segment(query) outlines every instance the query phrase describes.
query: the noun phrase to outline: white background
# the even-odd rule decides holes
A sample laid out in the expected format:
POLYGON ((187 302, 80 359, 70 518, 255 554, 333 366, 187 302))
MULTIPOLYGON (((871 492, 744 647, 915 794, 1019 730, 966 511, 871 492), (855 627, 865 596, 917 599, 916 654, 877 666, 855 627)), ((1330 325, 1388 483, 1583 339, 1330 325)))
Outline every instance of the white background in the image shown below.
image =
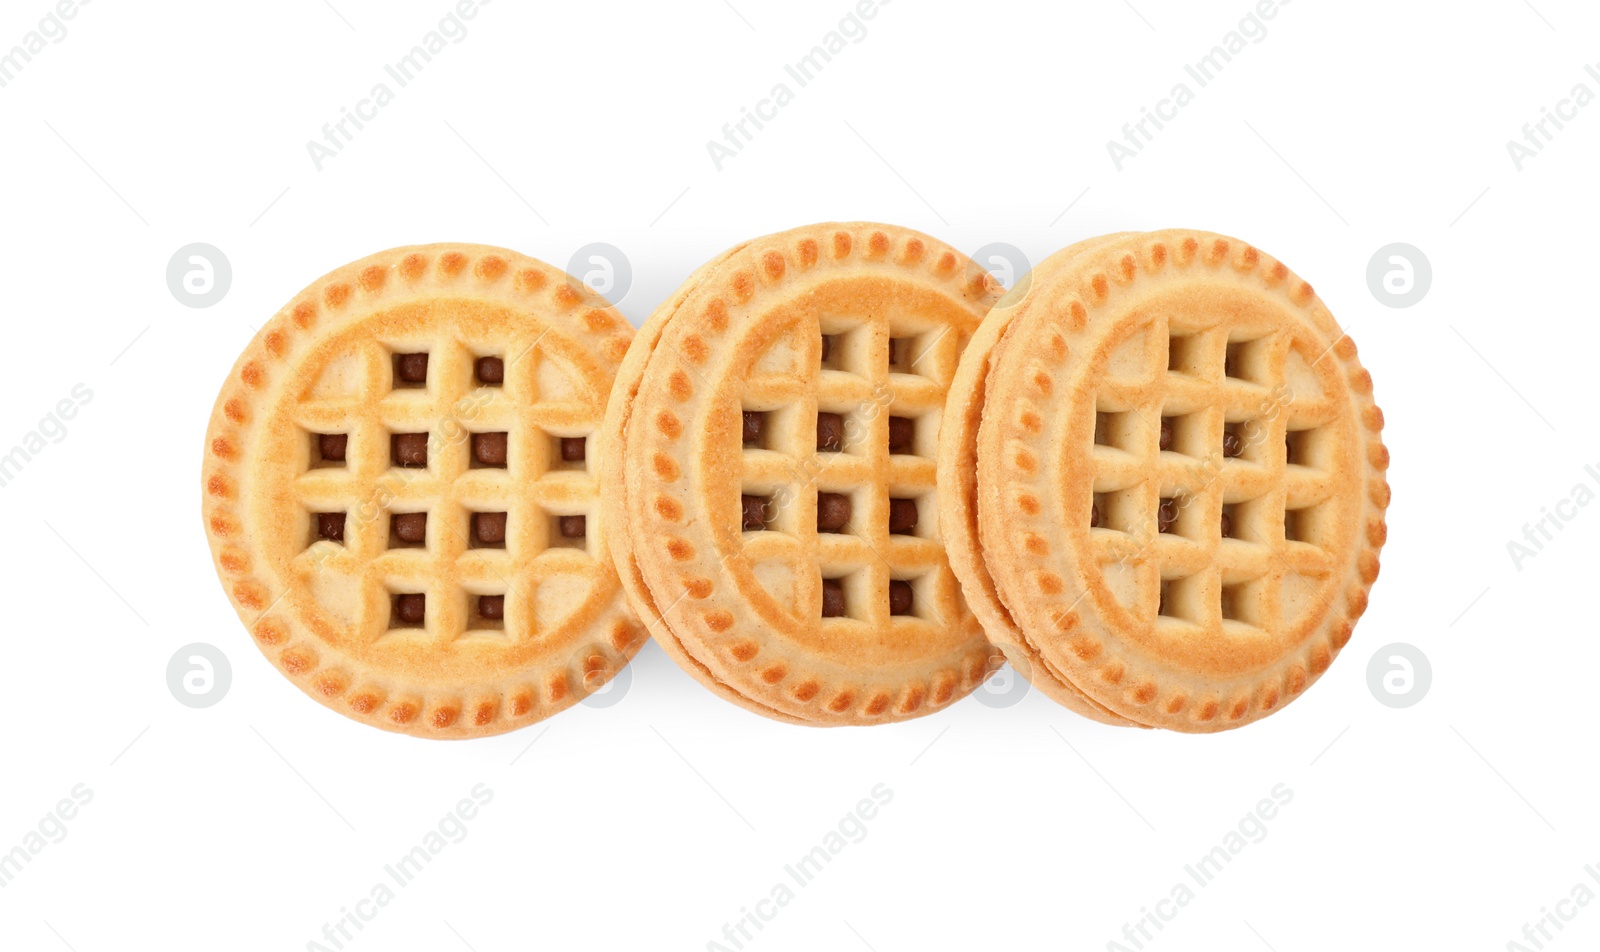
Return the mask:
MULTIPOLYGON (((495 798, 347 949, 705 949, 880 782, 894 800, 746 949, 1106 948, 1279 783, 1294 799, 1148 949, 1500 949, 1569 893, 1600 855, 1593 786, 1596 514, 1586 509, 1519 571, 1506 547, 1600 463, 1593 422, 1598 104, 1589 106, 1519 173, 1504 144, 1570 92, 1600 55, 1600 12, 1578 0, 1293 2, 1120 173, 1104 144, 1155 103, 1252 8, 1248 1, 894 2, 719 173, 705 149, 852 8, 849 2, 493 4, 321 172, 305 148, 452 8, 448 0, 123 4, 99 0, 0 91, 0 264, 6 279, 0 453, 17 443, 79 382, 94 397, 0 493, 6 528, 0 853, 17 844, 79 782, 94 799, 0 894, 0 948, 305 949, 479 782, 495 798), (968 250, 1005 240, 1036 261, 1067 243, 1109 231, 1190 225, 1245 237, 1309 279, 1358 342, 1387 416, 1394 496, 1383 574, 1355 638, 1319 686, 1279 715, 1239 731, 1205 738, 1097 727, 1034 695, 1003 711, 974 701, 898 726, 825 732, 773 724, 714 698, 647 646, 618 705, 576 709, 523 732, 471 743, 430 743, 371 730, 312 704, 259 657, 216 584, 198 516, 202 431, 223 374, 260 324, 310 280, 345 262, 396 244, 450 240, 504 244, 564 267, 580 245, 605 240, 626 251, 635 279, 619 307, 637 323, 702 260, 741 239, 823 219, 876 219, 918 227, 968 250), (169 695, 164 670, 180 645, 213 643, 233 661, 233 688, 217 707, 191 711, 169 695), (224 249, 235 277, 221 304, 190 310, 168 293, 164 269, 176 248, 199 240, 224 249), (1433 289, 1411 309, 1382 307, 1364 277, 1372 253, 1396 240, 1419 246, 1433 263, 1433 289), (1367 687, 1367 661, 1390 642, 1412 643, 1432 660, 1433 688, 1415 708, 1382 707, 1367 687)), ((51 9, 46 0, 8 0, 0 14, 1 52, 51 9)), ((1557 949, 1600 942, 1600 908, 1570 906, 1557 949)))

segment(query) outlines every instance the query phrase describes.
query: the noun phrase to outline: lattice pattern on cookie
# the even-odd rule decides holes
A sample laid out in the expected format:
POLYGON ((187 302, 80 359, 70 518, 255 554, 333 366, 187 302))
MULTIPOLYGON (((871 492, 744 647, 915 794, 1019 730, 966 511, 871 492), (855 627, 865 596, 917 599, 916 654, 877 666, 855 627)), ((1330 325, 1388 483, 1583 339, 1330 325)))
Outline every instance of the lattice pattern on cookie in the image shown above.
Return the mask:
POLYGON ((957 584, 948 567, 938 535, 935 460, 939 423, 945 395, 960 355, 961 336, 943 324, 882 312, 874 314, 836 314, 792 327, 753 367, 741 396, 742 498, 727 503, 741 526, 743 551, 770 594, 797 614, 863 621, 875 630, 901 617, 943 627, 954 621, 938 617, 934 604, 949 604, 957 584))
POLYGON ((438 647, 468 637, 509 645, 550 628, 582 600, 596 568, 587 544, 586 518, 597 503, 598 489, 587 465, 586 441, 603 412, 598 401, 574 389, 556 338, 546 338, 532 322, 485 338, 442 321, 420 333, 362 338, 323 368, 308 368, 306 376, 317 378, 287 409, 302 432, 307 461, 288 489, 306 519, 305 548, 293 561, 303 577, 356 579, 358 597, 332 600, 355 605, 355 617, 342 618, 365 644, 384 639, 424 640, 438 647))
MULTIPOLYGON (((574 403, 580 430, 592 429, 612 373, 633 336, 620 315, 568 275, 514 252, 478 245, 441 244, 393 249, 344 266, 315 281, 256 334, 222 387, 206 435, 205 523, 217 571, 236 610, 268 658, 310 696, 349 716, 391 730, 433 737, 480 736, 513 728, 562 710, 607 680, 636 650, 644 634, 625 613, 608 559, 571 552, 574 572, 562 575, 539 544, 518 549, 517 500, 530 500, 530 484, 547 473, 519 456, 518 437, 528 416, 574 403), (473 559, 492 566, 503 558, 511 562, 484 596, 473 590, 473 559), (434 624, 434 609, 466 598, 460 634, 434 624), (492 431, 479 414, 509 397, 511 421, 492 431), (476 430, 484 455, 463 467, 434 465, 454 452, 471 452, 476 430), (534 360, 514 361, 546 328, 551 333, 534 360), (404 588, 392 590, 380 569, 405 569, 404 588), (497 480, 482 498, 465 495, 474 480, 497 480), (391 468, 373 480, 386 438, 391 468), (385 624, 396 616, 418 627, 392 630, 385 624), (448 532, 467 537, 464 552, 448 532)), ((592 482, 577 477, 570 500, 556 493, 547 502, 580 512, 597 501, 592 482)), ((602 522, 586 526, 589 553, 608 551, 602 522)))
POLYGON ((1385 536, 1388 454, 1381 441, 1383 418, 1355 348, 1307 284, 1253 247, 1216 235, 1175 230, 1103 241, 1088 253, 1069 250, 1042 263, 1004 336, 991 350, 976 452, 978 494, 996 515, 979 523, 985 563, 1019 633, 1013 650, 1114 713, 1146 725, 1196 732, 1224 731, 1265 715, 1298 696, 1327 669, 1366 607, 1385 536))
POLYGON ((1093 437, 1093 495, 1085 503, 1091 548, 1111 591, 1136 617, 1155 618, 1158 626, 1194 626, 1246 637, 1292 623, 1308 592, 1337 569, 1323 544, 1325 512, 1336 489, 1323 457, 1340 405, 1320 387, 1310 365, 1321 356, 1287 329, 1224 323, 1197 328, 1159 316, 1134 330, 1117 347, 1095 394, 1093 437))

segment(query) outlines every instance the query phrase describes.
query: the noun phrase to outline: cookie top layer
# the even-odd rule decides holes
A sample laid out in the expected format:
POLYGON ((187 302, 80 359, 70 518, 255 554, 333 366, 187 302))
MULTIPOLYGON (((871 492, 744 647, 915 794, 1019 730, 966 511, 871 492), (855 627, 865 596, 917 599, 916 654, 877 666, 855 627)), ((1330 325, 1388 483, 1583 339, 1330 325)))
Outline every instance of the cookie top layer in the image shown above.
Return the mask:
MULTIPOLYGON (((1001 647, 1012 666, 1024 674, 1031 685, 1078 714, 1114 726, 1142 726, 1107 710, 1050 667, 1050 661, 1038 653, 1019 630, 997 592, 984 560, 978 525, 977 472, 978 431, 985 411, 985 397, 994 351, 1031 284, 1032 275, 1026 276, 991 309, 963 354, 947 400, 938 455, 937 478, 940 489, 940 516, 950 564, 972 609, 991 641, 1001 647)), ((1094 247, 1127 235, 1114 235, 1080 241, 1060 254, 1072 259, 1094 247)))
POLYGON ((817 723, 874 723, 926 714, 968 693, 987 675, 989 648, 949 568, 940 534, 934 461, 945 397, 963 346, 997 296, 998 286, 957 251, 915 231, 875 224, 823 224, 758 239, 709 268, 639 343, 650 348, 635 399, 621 427, 625 506, 632 559, 651 603, 692 673, 765 714, 817 723))
MULTIPOLYGON (((594 446, 601 471, 601 497, 610 525, 628 526, 627 486, 623 453, 627 428, 643 376, 663 329, 686 297, 708 277, 719 264, 742 248, 741 244, 704 263, 676 291, 655 310, 638 331, 619 369, 601 430, 597 432, 594 446)), ((800 720, 753 701, 717 679, 687 651, 664 619, 643 577, 634 550, 625 537, 611 548, 622 586, 634 614, 644 622, 655 641, 672 660, 722 698, 772 718, 800 724, 800 720)))
POLYGON ((243 353, 220 391, 208 430, 203 471, 203 515, 217 570, 233 605, 269 659, 311 696, 347 716, 387 729, 430 737, 476 737, 524 726, 570 705, 608 680, 642 644, 644 632, 627 609, 610 556, 596 473, 586 450, 633 332, 609 304, 563 272, 508 250, 474 245, 442 244, 390 250, 340 268, 312 284, 263 327, 243 353))
POLYGON ((991 353, 977 446, 977 520, 985 565, 1018 633, 1050 670, 1112 713, 1144 724, 1194 732, 1227 729, 1259 718, 1293 699, 1321 674, 1349 638, 1378 571, 1389 493, 1381 413, 1372 401, 1372 380, 1356 359, 1356 349, 1311 289, 1281 264, 1243 242, 1204 232, 1174 231, 1125 236, 1050 258, 1035 271, 1026 294, 1009 308, 1009 323, 991 353))

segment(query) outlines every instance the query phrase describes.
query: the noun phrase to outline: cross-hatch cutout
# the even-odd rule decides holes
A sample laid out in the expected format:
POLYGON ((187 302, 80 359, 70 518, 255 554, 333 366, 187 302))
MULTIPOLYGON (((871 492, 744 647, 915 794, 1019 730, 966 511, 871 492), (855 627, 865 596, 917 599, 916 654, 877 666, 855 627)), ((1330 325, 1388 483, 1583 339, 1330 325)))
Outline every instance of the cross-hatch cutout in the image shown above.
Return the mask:
POLYGON ((1198 623, 1204 621, 1204 607, 1201 603, 1200 591, 1202 583, 1201 576, 1189 576, 1179 578, 1165 579, 1161 581, 1158 606, 1158 616, 1198 623))
POLYGON ((818 452, 845 452, 850 442, 847 438, 848 422, 844 414, 826 411, 818 411, 816 421, 816 430, 815 447, 818 452))
POLYGON ((411 512, 403 513, 395 512, 390 514, 387 549, 414 548, 425 548, 427 539, 428 512, 411 512))
POLYGON ((425 433, 390 433, 391 463, 394 467, 407 468, 426 468, 429 460, 429 435, 425 433))
POLYGON ((1226 346, 1224 366, 1224 373, 1226 377, 1263 385, 1267 383, 1269 374, 1268 357, 1271 344, 1271 338, 1264 337, 1246 340, 1230 340, 1226 346))
POLYGON ((949 331, 942 329, 919 333, 911 329, 891 327, 888 345, 888 371, 892 374, 904 374, 928 377, 939 375, 935 365, 937 361, 929 355, 939 342, 949 331))
POLYGON ((890 454, 917 454, 917 422, 914 417, 890 416, 888 422, 888 449, 890 454))
POLYGON ((1221 539, 1241 539, 1247 530, 1241 504, 1235 503, 1223 505, 1219 520, 1219 533, 1221 539))
POLYGON ((772 496, 746 492, 741 494, 741 507, 740 518, 742 531, 748 532, 772 530, 778 509, 772 496))
POLYGON ((427 614, 426 607, 427 601, 425 593, 415 592, 390 592, 390 602, 389 629, 421 629, 426 627, 427 614))
POLYGON ((1285 434, 1285 444, 1286 464, 1293 466, 1302 466, 1315 469, 1327 469, 1326 455, 1330 446, 1323 430, 1317 427, 1306 429, 1288 429, 1285 434))
POLYGON ((819 369, 844 371, 845 369, 842 363, 842 334, 828 334, 824 333, 821 336, 819 369))
POLYGON ((1111 411, 1101 410, 1096 412, 1094 439, 1096 445, 1118 449, 1128 452, 1135 452, 1138 435, 1138 423, 1137 414, 1133 411, 1111 411))
POLYGON ((1263 458, 1265 446, 1265 427, 1255 420, 1242 420, 1225 423, 1219 450, 1223 459, 1257 463, 1266 462, 1263 458))
POLYGON ((468 616, 466 627, 467 632, 480 631, 503 631, 505 627, 504 619, 505 597, 504 593, 488 594, 478 594, 466 593, 468 616))
POLYGON ((850 601, 846 588, 847 577, 823 577, 821 581, 821 605, 820 614, 821 618, 850 617, 849 613, 850 601))
POLYGON ((918 616, 917 610, 919 603, 915 591, 915 584, 914 580, 896 579, 891 579, 888 588, 888 607, 890 616, 918 616))
POLYGON ((1270 544, 1261 528, 1268 523, 1266 508, 1270 503, 1268 498, 1263 497, 1223 504, 1219 518, 1219 544, 1223 546, 1246 545, 1266 546, 1270 544))
POLYGON ((469 462, 469 468, 507 468, 509 453, 509 434, 504 431, 471 433, 471 454, 469 462))
POLYGON ((1205 457, 1204 446, 1203 422, 1199 413, 1165 415, 1161 418, 1158 442, 1158 450, 1165 452, 1172 452, 1195 458, 1205 457))
POLYGON ((548 520, 546 549, 564 548, 573 549, 585 549, 587 545, 587 516, 580 514, 549 514, 548 520))
POLYGON ((919 502, 916 498, 895 498, 891 497, 889 501, 889 531, 891 535, 918 535, 918 526, 924 522, 920 517, 919 502))
POLYGON ((1194 499, 1181 495, 1160 498, 1156 512, 1156 527, 1158 534, 1174 534, 1185 538, 1196 539, 1201 535, 1200 527, 1196 524, 1199 516, 1199 507, 1194 499))
POLYGON ((391 352, 392 390, 424 389, 427 383, 429 360, 429 354, 425 352, 397 352, 391 352))
POLYGON ((1198 376, 1201 372, 1201 362, 1202 358, 1201 337, 1197 334, 1173 334, 1168 337, 1167 368, 1169 372, 1198 376))
POLYGON ((853 501, 850 494, 819 491, 817 495, 816 512, 817 532, 822 533, 847 533, 854 511, 853 501))
POLYGON ((893 373, 916 374, 915 363, 921 355, 917 350, 918 339, 914 337, 891 337, 888 343, 888 370, 893 373))
POLYGON ((1132 534, 1138 530, 1140 519, 1138 490, 1130 489, 1093 494, 1089 516, 1091 527, 1132 534))
POLYGON ((1261 583, 1258 579, 1222 585, 1220 591, 1220 602, 1221 616, 1224 621, 1233 621, 1261 628, 1261 619, 1259 611, 1259 600, 1261 583))
POLYGON ((311 514, 311 531, 310 544, 325 540, 344 545, 344 535, 347 513, 342 511, 335 512, 317 512, 311 514))
POLYGON ((741 408, 741 442, 744 449, 771 449, 771 432, 767 412, 741 408))
POLYGON ((871 328, 865 325, 857 325, 822 329, 819 369, 853 374, 869 378, 873 376, 867 353, 871 328))
POLYGON ((470 517, 468 548, 494 548, 505 549, 506 543, 508 513, 503 511, 497 512, 473 512, 470 517))
POLYGON ((505 369, 504 360, 501 356, 488 355, 477 357, 474 362, 474 380, 481 386, 487 386, 498 387, 503 386, 505 369))
POLYGON ((1286 541, 1320 545, 1324 529, 1324 514, 1328 508, 1326 502, 1307 506, 1285 509, 1284 518, 1284 536, 1286 541))
POLYGON ((546 435, 549 442, 548 471, 580 471, 587 468, 587 438, 583 436, 546 435))
POLYGON ((323 434, 311 433, 310 469, 327 468, 347 468, 348 434, 338 433, 323 434))

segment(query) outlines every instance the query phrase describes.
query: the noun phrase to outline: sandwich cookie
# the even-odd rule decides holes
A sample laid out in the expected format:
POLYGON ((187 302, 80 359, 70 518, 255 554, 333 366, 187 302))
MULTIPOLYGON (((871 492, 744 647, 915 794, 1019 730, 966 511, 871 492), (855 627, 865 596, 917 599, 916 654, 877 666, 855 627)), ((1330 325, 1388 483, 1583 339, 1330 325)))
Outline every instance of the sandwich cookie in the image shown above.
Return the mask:
POLYGON ((699 270, 642 328, 624 363, 601 437, 605 508, 621 531, 612 551, 636 609, 670 657, 722 697, 777 720, 822 725, 883 723, 928 714, 966 695, 988 676, 992 652, 950 569, 940 528, 935 462, 946 395, 962 350, 1001 288, 958 251, 924 235, 891 225, 820 224, 763 238, 735 248, 699 270))
POLYGON ((949 400, 939 462, 940 499, 954 566, 995 643, 1050 697, 1097 720, 1203 733, 1238 727, 1272 713, 1297 697, 1327 669, 1366 607, 1386 533, 1388 453, 1381 439, 1383 419, 1354 346, 1310 287, 1280 263, 1246 243, 1206 232, 1176 230, 1111 236, 1078 244, 1043 261, 1020 292, 1001 301, 961 361, 949 400))
POLYGON ((646 634, 627 606, 611 556, 592 445, 615 375, 633 335, 630 326, 607 302, 559 269, 513 252, 479 245, 441 244, 394 249, 342 267, 303 290, 254 337, 222 386, 207 430, 202 475, 203 518, 216 569, 234 609, 268 659, 308 695, 348 717, 389 730, 438 739, 483 736, 525 726, 568 707, 608 681, 639 649, 646 634))

